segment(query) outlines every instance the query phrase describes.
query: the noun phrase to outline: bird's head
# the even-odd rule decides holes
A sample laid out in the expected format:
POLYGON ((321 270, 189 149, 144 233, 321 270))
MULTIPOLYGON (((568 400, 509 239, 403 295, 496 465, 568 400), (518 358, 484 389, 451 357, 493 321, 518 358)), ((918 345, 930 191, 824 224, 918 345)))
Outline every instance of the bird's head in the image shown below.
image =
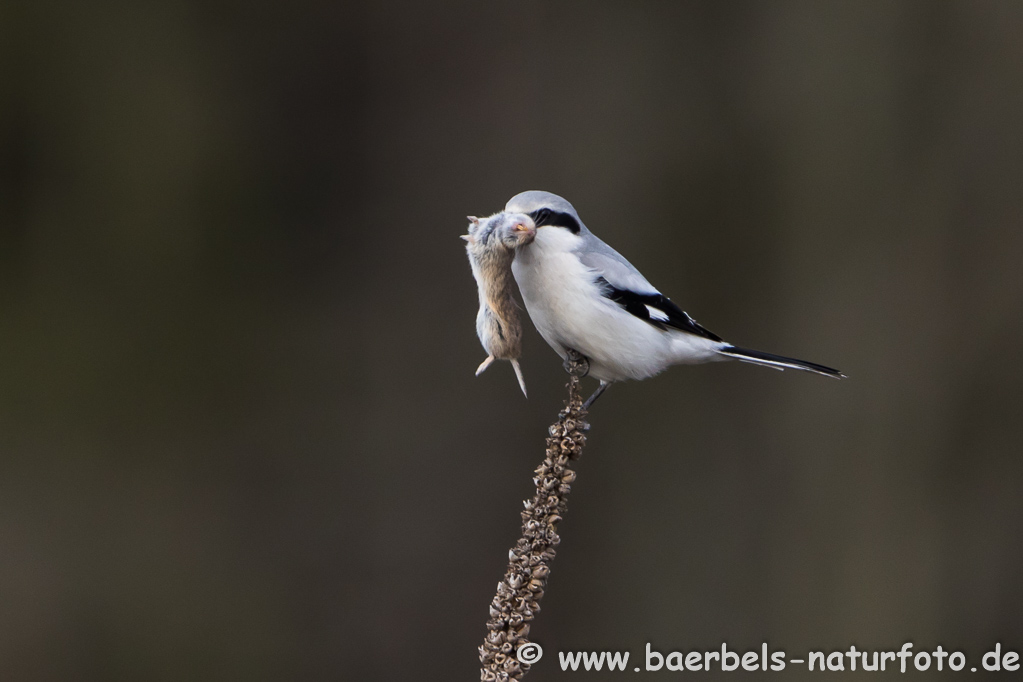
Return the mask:
POLYGON ((538 230, 547 227, 569 230, 573 234, 578 234, 586 229, 574 207, 565 199, 549 192, 532 190, 520 193, 508 201, 505 208, 505 212, 520 213, 530 216, 538 230))

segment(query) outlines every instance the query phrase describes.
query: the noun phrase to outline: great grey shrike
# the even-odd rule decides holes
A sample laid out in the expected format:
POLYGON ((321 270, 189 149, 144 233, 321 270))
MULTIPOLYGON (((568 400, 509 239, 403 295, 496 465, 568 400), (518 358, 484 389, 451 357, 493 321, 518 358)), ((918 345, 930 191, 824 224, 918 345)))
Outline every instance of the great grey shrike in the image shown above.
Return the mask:
POLYGON ((572 349, 588 360, 589 374, 600 381, 600 386, 585 404, 588 408, 610 383, 630 379, 639 380, 651 377, 676 364, 693 364, 732 359, 780 369, 797 369, 835 378, 845 377, 837 370, 810 362, 734 346, 705 328, 650 284, 644 276, 622 256, 592 233, 583 223, 574 207, 563 198, 545 191, 524 191, 508 201, 504 211, 529 215, 537 228, 533 242, 517 247, 511 269, 529 315, 541 336, 565 360, 572 349))

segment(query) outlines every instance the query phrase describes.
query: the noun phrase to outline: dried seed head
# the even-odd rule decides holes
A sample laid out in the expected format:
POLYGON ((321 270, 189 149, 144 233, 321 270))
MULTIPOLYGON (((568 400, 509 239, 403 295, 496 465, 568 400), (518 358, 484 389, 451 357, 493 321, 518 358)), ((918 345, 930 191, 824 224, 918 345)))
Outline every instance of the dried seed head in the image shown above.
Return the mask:
POLYGON ((556 555, 555 548, 561 542, 556 527, 567 508, 567 496, 577 475, 567 466, 571 460, 579 456, 585 441, 582 431, 590 426, 582 419, 583 413, 578 377, 571 377, 569 384, 569 401, 560 413, 558 422, 550 426, 546 446, 546 458, 534 471, 534 481, 537 491, 533 499, 523 501, 522 521, 523 535, 510 552, 508 570, 496 591, 484 646, 480 648, 481 680, 488 682, 502 682, 521 679, 530 667, 519 663, 514 654, 515 648, 529 635, 529 623, 539 612, 550 563, 556 555))

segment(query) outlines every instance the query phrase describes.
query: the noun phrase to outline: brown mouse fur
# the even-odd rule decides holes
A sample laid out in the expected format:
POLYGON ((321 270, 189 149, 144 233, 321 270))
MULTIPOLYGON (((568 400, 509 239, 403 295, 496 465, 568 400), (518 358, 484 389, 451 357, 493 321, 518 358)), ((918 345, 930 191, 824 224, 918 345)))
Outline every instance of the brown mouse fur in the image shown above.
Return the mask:
POLYGON ((470 217, 469 234, 463 236, 467 243, 466 248, 473 274, 478 286, 480 308, 477 317, 477 334, 488 356, 475 372, 477 376, 487 369, 494 360, 507 360, 511 362, 522 390, 526 395, 526 388, 518 359, 521 355, 522 331, 518 306, 514 298, 515 283, 511 271, 511 264, 517 247, 533 241, 536 229, 528 215, 502 212, 483 219, 470 217))

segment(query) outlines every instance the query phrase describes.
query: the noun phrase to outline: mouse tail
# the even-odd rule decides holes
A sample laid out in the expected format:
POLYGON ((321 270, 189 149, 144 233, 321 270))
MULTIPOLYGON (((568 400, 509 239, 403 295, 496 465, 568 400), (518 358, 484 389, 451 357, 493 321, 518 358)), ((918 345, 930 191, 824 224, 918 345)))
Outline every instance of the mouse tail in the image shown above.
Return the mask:
POLYGON ((520 364, 517 359, 511 359, 511 363, 515 372, 519 384, 524 396, 528 399, 528 395, 523 375, 520 364))

